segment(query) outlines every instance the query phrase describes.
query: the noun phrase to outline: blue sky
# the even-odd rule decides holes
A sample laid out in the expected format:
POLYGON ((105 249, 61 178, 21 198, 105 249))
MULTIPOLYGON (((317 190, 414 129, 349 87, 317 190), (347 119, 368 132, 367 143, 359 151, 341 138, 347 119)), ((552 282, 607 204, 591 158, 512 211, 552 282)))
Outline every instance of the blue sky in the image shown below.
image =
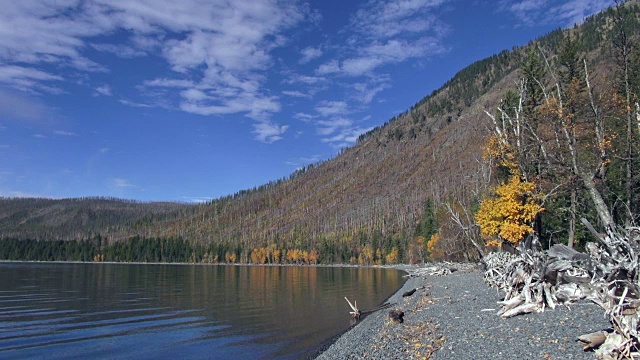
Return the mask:
POLYGON ((58 197, 110 196, 147 201, 200 201, 222 196, 287 176, 299 167, 335 156, 341 148, 353 145, 358 135, 401 113, 442 84, 468 64, 508 48, 521 45, 556 28, 570 26, 612 4, 603 0, 499 0, 305 1, 273 0, 132 0, 57 1, 5 0, 0 13, 0 197, 58 197))

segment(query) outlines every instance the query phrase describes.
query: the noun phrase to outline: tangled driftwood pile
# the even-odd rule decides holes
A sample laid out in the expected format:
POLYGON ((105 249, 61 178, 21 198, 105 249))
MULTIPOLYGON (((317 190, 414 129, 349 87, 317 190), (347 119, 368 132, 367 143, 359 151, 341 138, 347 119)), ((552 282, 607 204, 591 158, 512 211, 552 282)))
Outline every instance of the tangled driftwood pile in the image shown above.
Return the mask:
POLYGON ((502 306, 498 314, 504 318, 526 313, 541 312, 547 307, 555 308, 556 304, 570 304, 585 298, 592 301, 602 307, 612 324, 612 330, 602 331, 584 335, 579 338, 585 349, 595 349, 596 356, 603 359, 640 358, 640 315, 637 310, 640 306, 640 258, 640 228, 617 229, 609 228, 604 235, 597 232, 584 218, 583 221, 598 241, 587 244, 587 254, 583 254, 563 245, 555 245, 547 251, 541 250, 536 238, 529 238, 516 249, 516 254, 510 254, 505 252, 488 254, 483 260, 486 265, 485 281, 488 285, 505 291, 505 299, 498 304, 502 306))

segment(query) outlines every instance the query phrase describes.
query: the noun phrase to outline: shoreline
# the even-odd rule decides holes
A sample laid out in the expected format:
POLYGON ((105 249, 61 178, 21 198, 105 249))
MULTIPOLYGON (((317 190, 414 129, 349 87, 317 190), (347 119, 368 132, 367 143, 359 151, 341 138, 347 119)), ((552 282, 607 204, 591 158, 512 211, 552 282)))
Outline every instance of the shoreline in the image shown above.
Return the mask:
POLYGON ((562 306, 539 313, 526 314, 505 320, 496 315, 500 307, 495 303, 501 299, 501 293, 486 286, 481 271, 465 269, 443 276, 422 275, 409 277, 400 289, 389 298, 391 307, 374 312, 337 338, 322 352, 316 355, 314 359, 378 359, 401 358, 472 359, 495 358, 542 359, 595 359, 593 352, 586 352, 574 341, 579 335, 609 328, 610 324, 603 316, 602 310, 595 304, 585 301, 578 302, 570 307, 562 306), (399 324, 390 321, 388 313, 395 309, 404 311, 404 322, 399 324), (416 289, 412 296, 402 297, 403 292, 416 289))
POLYGON ((404 271, 412 267, 416 267, 417 265, 402 264, 386 265, 364 265, 342 264, 260 264, 224 263, 200 263, 178 262, 126 262, 106 261, 102 262, 88 261, 49 261, 27 260, 10 260, 0 259, 0 263, 22 263, 45 264, 99 264, 122 265, 170 265, 183 266, 187 265, 200 266, 254 266, 277 267, 325 267, 330 268, 334 267, 343 268, 369 268, 394 269, 404 271))
MULTIPOLYGON (((314 353, 309 356, 308 359, 317 359, 339 340, 343 336, 347 333, 351 331, 362 323, 368 317, 376 313, 381 312, 388 308, 384 308, 373 312, 362 315, 360 320, 343 331, 337 334, 332 337, 325 340, 321 343, 319 348, 314 351, 314 353)), ((409 267, 413 267, 413 265, 395 265, 398 267, 389 267, 389 269, 394 269, 405 273, 406 280, 398 290, 385 299, 379 304, 376 306, 380 306, 387 303, 391 303, 391 299, 402 294, 406 284, 410 281, 409 273, 407 271, 409 267)))

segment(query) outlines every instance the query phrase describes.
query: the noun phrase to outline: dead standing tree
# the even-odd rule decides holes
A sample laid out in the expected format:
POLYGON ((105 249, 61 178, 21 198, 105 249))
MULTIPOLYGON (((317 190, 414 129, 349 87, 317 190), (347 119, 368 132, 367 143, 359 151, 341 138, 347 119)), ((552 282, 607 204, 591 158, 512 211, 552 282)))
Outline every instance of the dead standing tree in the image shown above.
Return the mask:
MULTIPOLYGON (((558 304, 568 304, 587 298, 602 307, 612 324, 613 332, 600 331, 579 337, 585 348, 597 348, 596 354, 599 358, 608 359, 640 357, 640 315, 637 310, 640 306, 640 229, 629 227, 623 229, 616 225, 595 180, 605 175, 609 156, 609 149, 603 111, 596 101, 585 60, 584 65, 584 79, 586 99, 584 110, 579 113, 564 106, 569 100, 575 103, 575 99, 566 99, 566 93, 557 81, 552 91, 547 92, 543 87, 544 105, 556 131, 547 138, 540 136, 545 131, 539 131, 524 114, 522 107, 525 86, 521 84, 519 105, 510 111, 499 109, 499 117, 489 114, 493 121, 497 138, 504 145, 518 150, 516 160, 526 161, 525 145, 535 144, 543 158, 536 169, 538 178, 544 178, 544 172, 562 168, 573 179, 578 179, 591 200, 604 234, 598 233, 587 220, 583 219, 583 223, 597 240, 586 245, 588 254, 582 254, 564 245, 556 245, 545 252, 541 251, 536 234, 532 234, 516 248, 516 254, 492 253, 483 258, 486 265, 485 282, 506 292, 498 315, 505 318, 525 313, 544 311, 547 306, 553 308, 558 304), (580 138, 591 133, 595 151, 590 151, 580 138)), ((521 165, 522 176, 527 179, 527 168, 521 165)), ((555 79, 548 63, 545 58, 547 68, 555 79)))

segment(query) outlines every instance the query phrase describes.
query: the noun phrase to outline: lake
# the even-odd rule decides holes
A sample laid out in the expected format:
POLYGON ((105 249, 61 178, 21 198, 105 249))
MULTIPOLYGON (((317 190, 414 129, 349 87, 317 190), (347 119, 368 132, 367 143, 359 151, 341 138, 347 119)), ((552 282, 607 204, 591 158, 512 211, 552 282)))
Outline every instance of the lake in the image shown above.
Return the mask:
POLYGON ((43 263, 5 263, 0 263, 0 358, 84 359, 89 358, 154 358, 224 359, 231 358, 274 359, 296 359, 310 357, 329 339, 349 328, 351 321, 345 296, 363 310, 374 308, 399 289, 404 281, 402 272, 389 269, 369 268, 184 265, 43 263))

